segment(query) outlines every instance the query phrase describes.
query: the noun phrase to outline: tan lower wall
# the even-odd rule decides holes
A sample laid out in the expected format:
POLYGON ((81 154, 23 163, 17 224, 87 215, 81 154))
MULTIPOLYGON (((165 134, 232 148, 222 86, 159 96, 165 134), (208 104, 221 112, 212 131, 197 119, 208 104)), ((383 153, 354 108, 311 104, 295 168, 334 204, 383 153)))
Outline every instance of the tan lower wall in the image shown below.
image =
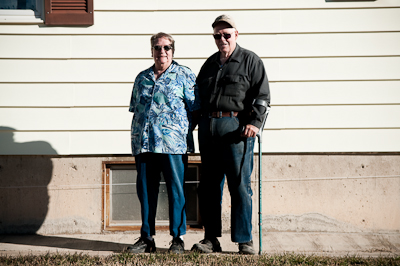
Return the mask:
MULTIPOLYGON (((284 232, 372 232, 376 233, 391 232, 396 233, 400 232, 400 154, 264 154, 263 159, 262 170, 263 182, 263 206, 262 210, 263 230, 267 232, 279 231, 284 232)), ((70 156, 26 156, 0 156, 0 234, 25 233, 54 234, 101 233, 103 229, 102 219, 103 215, 103 184, 102 161, 133 161, 131 156, 94 157, 70 156)), ((258 231, 258 159, 255 155, 255 166, 253 174, 253 224, 254 232, 258 231)), ((230 198, 226 187, 223 202, 223 230, 228 233, 230 226, 230 198)))

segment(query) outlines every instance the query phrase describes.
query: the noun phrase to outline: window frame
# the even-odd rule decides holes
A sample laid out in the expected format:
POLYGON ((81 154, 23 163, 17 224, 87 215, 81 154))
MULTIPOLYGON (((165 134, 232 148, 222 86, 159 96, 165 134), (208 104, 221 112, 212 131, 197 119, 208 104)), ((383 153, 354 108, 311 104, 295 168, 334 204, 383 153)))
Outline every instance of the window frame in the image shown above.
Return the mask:
POLYGON ((26 9, 0 9, 0 24, 44 24, 44 0, 36 0, 36 10, 26 9))
MULTIPOLYGON (((110 187, 111 167, 120 166, 124 166, 135 165, 135 161, 102 161, 103 176, 102 197, 102 229, 105 231, 136 231, 140 230, 142 224, 128 225, 114 225, 110 223, 111 219, 110 217, 111 205, 110 197, 111 193, 110 187)), ((193 230, 201 228, 201 220, 199 210, 199 206, 197 206, 197 221, 187 221, 187 229, 193 229, 193 230)), ((188 165, 195 165, 199 168, 198 177, 198 181, 200 181, 201 169, 200 171, 201 161, 199 160, 192 160, 188 159, 188 165)), ((169 230, 169 225, 165 225, 165 221, 156 222, 156 230, 169 230)))

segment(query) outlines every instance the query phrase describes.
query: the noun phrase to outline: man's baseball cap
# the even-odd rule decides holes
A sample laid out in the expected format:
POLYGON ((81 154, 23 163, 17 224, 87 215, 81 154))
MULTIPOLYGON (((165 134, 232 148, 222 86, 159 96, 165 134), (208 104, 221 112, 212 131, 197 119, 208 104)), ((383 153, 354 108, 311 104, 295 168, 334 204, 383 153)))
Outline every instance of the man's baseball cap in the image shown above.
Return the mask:
POLYGON ((221 15, 217 17, 212 25, 212 26, 214 29, 217 24, 217 23, 221 22, 225 22, 229 24, 232 28, 236 28, 236 25, 234 21, 230 16, 224 14, 222 15, 221 15))

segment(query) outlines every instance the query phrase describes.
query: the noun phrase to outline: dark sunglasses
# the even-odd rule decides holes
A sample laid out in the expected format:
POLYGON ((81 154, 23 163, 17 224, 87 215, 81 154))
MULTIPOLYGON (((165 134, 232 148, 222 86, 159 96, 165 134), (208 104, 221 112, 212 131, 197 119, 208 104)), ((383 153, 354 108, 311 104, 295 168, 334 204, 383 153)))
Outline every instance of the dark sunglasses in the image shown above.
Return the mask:
POLYGON ((222 37, 223 36, 226 40, 230 38, 231 38, 232 34, 226 33, 222 34, 224 35, 220 34, 214 34, 213 36, 215 40, 220 40, 222 37))
POLYGON ((157 51, 161 51, 162 49, 163 47, 165 51, 168 51, 172 49, 172 46, 159 46, 157 45, 152 47, 157 51))

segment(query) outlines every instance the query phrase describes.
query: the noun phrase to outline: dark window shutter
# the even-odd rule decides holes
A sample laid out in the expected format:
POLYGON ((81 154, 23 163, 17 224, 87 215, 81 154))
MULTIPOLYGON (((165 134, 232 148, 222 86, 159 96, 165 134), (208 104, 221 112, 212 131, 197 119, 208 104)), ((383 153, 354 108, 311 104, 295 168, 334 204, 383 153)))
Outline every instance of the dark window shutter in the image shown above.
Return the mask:
POLYGON ((82 26, 88 26, 94 24, 93 15, 93 0, 45 0, 45 25, 82 26))

